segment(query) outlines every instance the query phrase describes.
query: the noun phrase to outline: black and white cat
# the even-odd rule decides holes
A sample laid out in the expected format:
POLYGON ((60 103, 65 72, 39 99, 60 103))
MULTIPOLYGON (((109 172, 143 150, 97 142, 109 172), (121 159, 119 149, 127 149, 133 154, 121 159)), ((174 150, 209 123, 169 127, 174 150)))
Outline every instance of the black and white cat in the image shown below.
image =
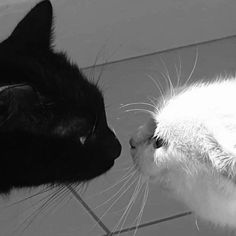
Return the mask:
POLYGON ((97 84, 89 81, 76 65, 70 62, 64 53, 54 51, 51 45, 53 36, 52 27, 52 21, 53 15, 52 6, 49 0, 44 0, 37 4, 18 24, 10 36, 0 44, 0 143, 0 194, 7 193, 14 188, 33 187, 45 184, 63 184, 84 182, 92 179, 108 171, 113 166, 115 159, 120 156, 121 146, 113 131, 108 127, 104 105, 103 95, 97 84))
POLYGON ((216 81, 207 83, 201 82, 180 88, 172 89, 168 95, 163 97, 153 112, 151 119, 137 130, 130 140, 131 152, 135 166, 143 177, 143 181, 149 181, 158 183, 182 201, 201 218, 221 226, 227 226, 232 228, 236 228, 236 123, 236 110, 235 106, 236 96, 236 78, 218 78, 216 81))

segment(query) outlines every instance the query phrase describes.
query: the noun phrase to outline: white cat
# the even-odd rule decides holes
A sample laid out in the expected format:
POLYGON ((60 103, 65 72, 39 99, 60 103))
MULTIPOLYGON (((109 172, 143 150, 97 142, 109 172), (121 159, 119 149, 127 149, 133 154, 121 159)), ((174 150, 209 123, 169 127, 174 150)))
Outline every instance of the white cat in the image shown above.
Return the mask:
POLYGON ((174 89, 171 91, 171 95, 164 97, 153 113, 153 116, 147 123, 140 127, 130 140, 131 154, 136 167, 146 181, 158 182, 182 201, 199 217, 220 226, 228 226, 232 228, 236 228, 236 78, 218 78, 216 81, 209 83, 202 82, 182 88, 174 89))

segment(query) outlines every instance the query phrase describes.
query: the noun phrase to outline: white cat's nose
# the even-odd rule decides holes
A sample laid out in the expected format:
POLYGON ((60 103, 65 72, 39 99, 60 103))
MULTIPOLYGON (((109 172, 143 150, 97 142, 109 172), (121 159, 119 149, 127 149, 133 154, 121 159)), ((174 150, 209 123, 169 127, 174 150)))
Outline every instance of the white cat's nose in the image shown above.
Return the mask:
POLYGON ((131 137, 129 140, 129 144, 131 149, 135 149, 137 145, 137 144, 134 139, 134 138, 131 137))

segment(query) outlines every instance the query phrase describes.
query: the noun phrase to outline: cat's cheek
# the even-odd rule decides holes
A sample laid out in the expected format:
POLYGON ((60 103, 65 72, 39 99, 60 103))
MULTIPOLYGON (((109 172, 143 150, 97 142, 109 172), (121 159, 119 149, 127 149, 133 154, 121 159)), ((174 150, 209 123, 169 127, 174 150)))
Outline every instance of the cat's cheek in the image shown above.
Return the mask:
POLYGON ((163 148, 157 149, 153 148, 153 145, 149 145, 144 151, 142 157, 140 165, 142 166, 143 171, 144 175, 150 176, 149 177, 150 181, 153 182, 159 181, 162 177, 163 172, 165 168, 162 167, 164 167, 163 163, 159 162, 160 157, 162 159, 165 151, 161 150, 163 148))

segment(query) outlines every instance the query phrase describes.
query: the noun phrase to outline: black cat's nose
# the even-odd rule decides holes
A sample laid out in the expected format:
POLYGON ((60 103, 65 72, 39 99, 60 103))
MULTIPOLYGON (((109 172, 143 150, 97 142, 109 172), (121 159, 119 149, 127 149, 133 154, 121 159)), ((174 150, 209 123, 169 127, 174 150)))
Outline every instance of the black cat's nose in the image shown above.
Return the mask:
POLYGON ((105 136, 107 137, 104 139, 103 140, 103 145, 105 146, 106 150, 107 153, 109 158, 116 159, 120 156, 122 148, 120 142, 116 136, 114 132, 109 129, 108 129, 105 136))
POLYGON ((96 134, 94 134, 90 136, 85 140, 85 144, 88 145, 95 145, 94 147, 98 148, 98 153, 100 149, 101 151, 105 153, 108 159, 112 159, 113 160, 117 159, 120 155, 122 150, 122 146, 121 146, 120 142, 116 136, 114 132, 113 132, 108 128, 107 128, 96 134))
POLYGON ((113 158, 116 159, 120 156, 122 148, 122 147, 118 139, 115 137, 110 147, 109 148, 110 150, 109 151, 112 155, 113 158))

